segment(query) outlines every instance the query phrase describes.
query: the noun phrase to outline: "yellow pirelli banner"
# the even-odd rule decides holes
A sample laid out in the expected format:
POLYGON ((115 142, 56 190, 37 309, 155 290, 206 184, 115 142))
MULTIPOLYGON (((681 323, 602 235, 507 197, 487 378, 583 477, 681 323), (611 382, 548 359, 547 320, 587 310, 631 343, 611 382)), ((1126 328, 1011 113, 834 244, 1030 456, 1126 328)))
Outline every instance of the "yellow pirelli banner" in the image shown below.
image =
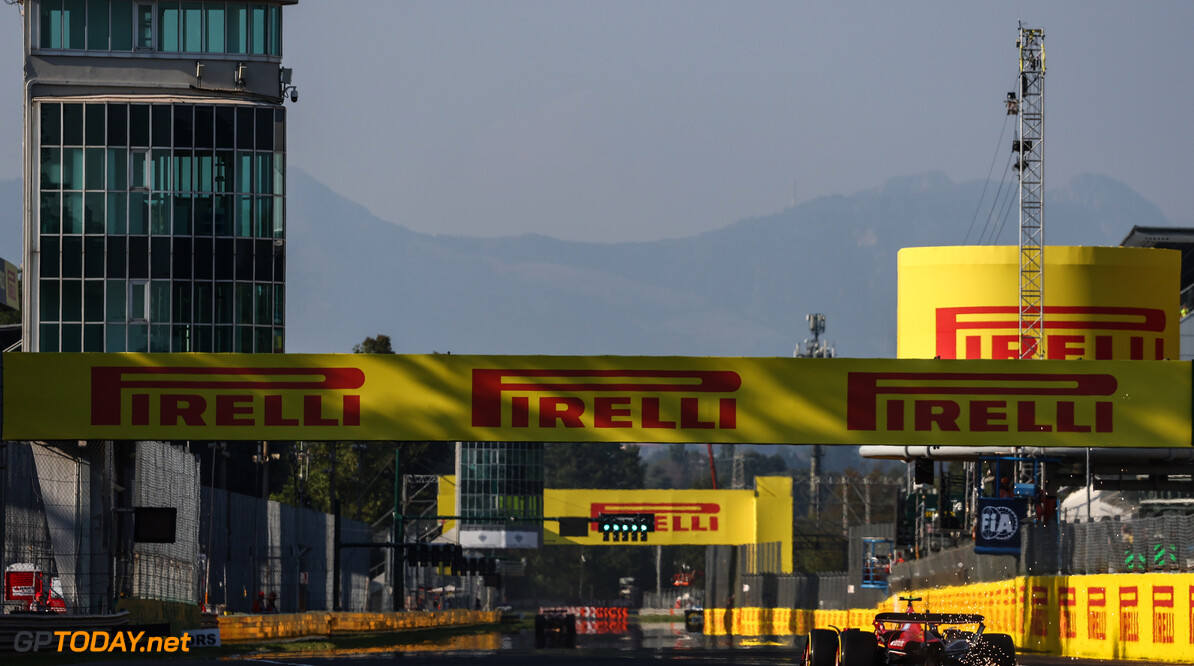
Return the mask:
POLYGON ((858 445, 862 444, 1183 447, 1191 445, 1191 366, 1187 361, 965 361, 865 359, 387 355, 305 355, 4 353, 2 437, 11 439, 314 440, 629 442, 688 442, 858 445))
MULTIPOLYGON (((1052 360, 1162 360, 1179 358, 1180 287, 1181 253, 1175 250, 1148 248, 1048 246, 1044 250, 1044 323, 1041 341, 1045 357, 1052 360)), ((907 247, 898 254, 898 333, 897 356, 901 358, 984 359, 1014 359, 1019 357, 1019 248, 1015 246, 907 247)))
MULTIPOLYGON (((768 572, 792 572, 792 479, 788 477, 755 477, 755 490, 665 489, 544 489, 543 545, 547 546, 566 545, 602 546, 709 545, 746 545, 773 544, 777 546, 776 561, 768 563, 768 572), (645 540, 609 541, 601 532, 596 521, 603 514, 653 514, 654 529, 645 540), (591 520, 587 536, 560 536, 558 526, 558 518, 582 518, 591 520)), ((437 502, 439 515, 457 515, 456 477, 440 475, 437 502)), ((457 520, 446 519, 441 522, 445 534, 457 528, 457 520)))

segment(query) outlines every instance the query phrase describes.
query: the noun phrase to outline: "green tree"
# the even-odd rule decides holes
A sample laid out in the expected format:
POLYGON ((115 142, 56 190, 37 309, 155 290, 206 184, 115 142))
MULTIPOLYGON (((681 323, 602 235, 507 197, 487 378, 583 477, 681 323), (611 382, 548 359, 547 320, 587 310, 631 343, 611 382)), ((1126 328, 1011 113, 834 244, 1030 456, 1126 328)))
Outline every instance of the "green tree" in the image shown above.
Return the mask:
POLYGON ((375 337, 368 337, 361 343, 354 345, 352 353, 377 354, 394 354, 389 335, 380 334, 375 337))

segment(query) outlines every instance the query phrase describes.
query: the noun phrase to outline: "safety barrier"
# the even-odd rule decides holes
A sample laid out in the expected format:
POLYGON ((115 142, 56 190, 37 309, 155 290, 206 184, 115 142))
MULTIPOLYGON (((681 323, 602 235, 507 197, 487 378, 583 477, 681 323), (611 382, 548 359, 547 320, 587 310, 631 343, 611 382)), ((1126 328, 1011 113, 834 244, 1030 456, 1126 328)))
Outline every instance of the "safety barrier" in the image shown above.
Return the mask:
POLYGON ((388 613, 324 612, 221 616, 219 620, 221 642, 256 641, 334 634, 397 631, 426 628, 500 623, 500 611, 450 610, 448 611, 388 613))
MULTIPOLYGON (((1003 581, 915 591, 921 599, 916 609, 930 612, 983 614, 987 631, 1009 634, 1020 650, 1074 658, 1135 660, 1171 663, 1194 663, 1194 573, 1150 573, 1020 577, 1003 581)), ((893 597, 876 609, 823 610, 750 608, 705 608, 705 632, 710 635, 777 636, 806 634, 811 628, 870 629, 876 612, 894 610, 901 604, 893 597)))

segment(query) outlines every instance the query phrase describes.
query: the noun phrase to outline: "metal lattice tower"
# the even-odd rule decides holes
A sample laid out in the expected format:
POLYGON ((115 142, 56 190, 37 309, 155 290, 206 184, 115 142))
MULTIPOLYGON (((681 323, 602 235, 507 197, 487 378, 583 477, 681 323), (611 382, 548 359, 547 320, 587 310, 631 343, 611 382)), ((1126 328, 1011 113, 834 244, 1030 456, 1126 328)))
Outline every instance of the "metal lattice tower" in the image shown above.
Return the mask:
MULTIPOLYGON (((801 358, 834 358, 836 354, 835 347, 820 340, 820 336, 826 331, 826 314, 807 314, 806 318, 810 332, 813 336, 813 340, 805 339, 794 351, 794 357, 801 358)), ((819 445, 813 445, 810 457, 810 485, 809 489, 811 512, 815 519, 819 519, 821 505, 820 498, 820 491, 823 457, 823 447, 819 445)))
POLYGON ((1018 99, 1015 93, 1009 95, 1008 113, 1018 113, 1018 138, 1013 141, 1013 150, 1018 156, 1015 166, 1019 176, 1020 257, 1019 312, 1020 358, 1043 358, 1044 306, 1044 204, 1043 173, 1044 84, 1045 58, 1043 30, 1026 28, 1020 25, 1018 42, 1020 69, 1018 99))

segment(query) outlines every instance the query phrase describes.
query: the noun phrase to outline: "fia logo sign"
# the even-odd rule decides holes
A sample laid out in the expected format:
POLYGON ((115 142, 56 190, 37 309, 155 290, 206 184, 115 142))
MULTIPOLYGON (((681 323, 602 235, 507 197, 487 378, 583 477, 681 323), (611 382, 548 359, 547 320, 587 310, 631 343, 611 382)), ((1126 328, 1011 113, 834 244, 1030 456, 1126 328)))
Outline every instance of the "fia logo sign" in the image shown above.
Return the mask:
POLYGON ((980 525, 981 535, 984 539, 991 540, 1004 541, 1012 538, 1017 534, 1019 527, 1019 520, 1015 512, 1010 507, 989 505, 983 507, 980 516, 980 525))

